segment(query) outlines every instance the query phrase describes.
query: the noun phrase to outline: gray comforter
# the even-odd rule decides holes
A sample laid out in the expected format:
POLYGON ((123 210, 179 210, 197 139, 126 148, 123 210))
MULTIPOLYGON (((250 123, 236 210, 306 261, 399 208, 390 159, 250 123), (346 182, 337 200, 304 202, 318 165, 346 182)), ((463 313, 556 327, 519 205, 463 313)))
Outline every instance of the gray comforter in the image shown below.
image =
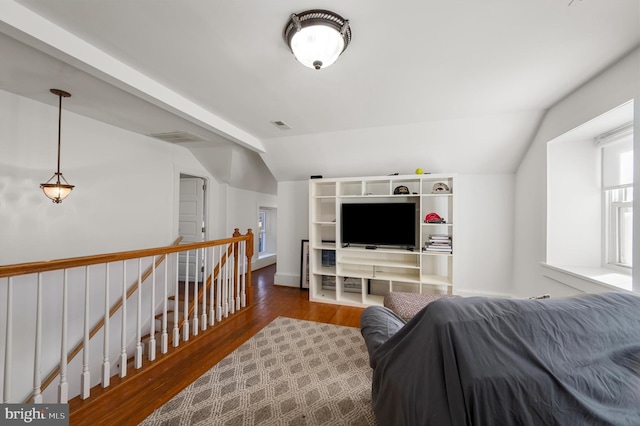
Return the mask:
POLYGON ((363 334, 368 345, 373 373, 372 401, 375 414, 381 425, 564 425, 640 425, 640 297, 630 294, 611 293, 567 299, 523 300, 474 298, 442 299, 430 304, 405 325, 394 321, 383 311, 368 308, 363 315, 363 334), (394 335, 386 340, 385 333, 394 335))

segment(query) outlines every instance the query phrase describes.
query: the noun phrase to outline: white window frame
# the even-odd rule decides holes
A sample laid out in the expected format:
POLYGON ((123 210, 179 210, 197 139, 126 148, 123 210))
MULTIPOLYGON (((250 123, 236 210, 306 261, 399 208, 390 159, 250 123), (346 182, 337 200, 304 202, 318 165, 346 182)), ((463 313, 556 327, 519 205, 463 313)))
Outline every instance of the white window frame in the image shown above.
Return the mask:
POLYGON ((268 248, 267 239, 267 234, 269 215, 267 210, 260 208, 258 215, 258 254, 267 253, 268 248))
MULTIPOLYGON (((604 150, 610 143, 624 142, 633 144, 633 124, 629 123, 602 135, 596 138, 596 144, 601 147, 602 165, 601 183, 603 196, 602 200, 603 204, 602 226, 603 232, 603 267, 627 274, 632 274, 633 268, 633 260, 631 255, 630 263, 624 263, 621 258, 621 246, 626 242, 625 237, 630 239, 633 246, 633 230, 626 235, 620 220, 622 209, 630 209, 633 218, 633 182, 610 186, 606 186, 605 177, 607 165, 604 160, 604 150)), ((609 172, 618 170, 614 165, 614 169, 609 168, 609 172)))
POLYGON ((625 235, 624 230, 620 222, 622 209, 630 209, 633 217, 633 201, 629 199, 621 201, 618 198, 624 198, 624 195, 616 196, 615 192, 620 192, 625 190, 629 192, 633 192, 633 185, 625 185, 620 187, 611 189, 605 189, 605 208, 606 210, 604 227, 606 231, 605 236, 605 266, 612 268, 620 272, 631 274, 633 269, 633 263, 631 258, 631 263, 623 263, 621 256, 621 246, 625 243, 624 238, 633 238, 632 232, 625 235))

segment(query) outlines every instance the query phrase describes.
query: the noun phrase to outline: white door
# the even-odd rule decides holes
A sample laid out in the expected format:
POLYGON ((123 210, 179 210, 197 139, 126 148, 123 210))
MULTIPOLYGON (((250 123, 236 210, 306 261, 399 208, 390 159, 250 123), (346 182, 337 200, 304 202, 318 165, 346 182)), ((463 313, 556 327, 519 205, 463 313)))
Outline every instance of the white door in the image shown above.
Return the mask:
MULTIPOLYGON (((204 204, 205 182, 203 178, 187 177, 181 175, 180 180, 179 211, 179 235, 183 237, 182 243, 188 243, 204 241, 205 234, 204 223, 204 204)), ((195 280, 196 259, 196 253, 192 250, 189 254, 189 261, 188 278, 191 283, 195 280)), ((179 274, 180 280, 185 281, 186 265, 187 253, 180 253, 179 274)), ((199 259, 198 266, 202 268, 202 259, 199 259)), ((201 273, 198 280, 202 280, 201 273)))

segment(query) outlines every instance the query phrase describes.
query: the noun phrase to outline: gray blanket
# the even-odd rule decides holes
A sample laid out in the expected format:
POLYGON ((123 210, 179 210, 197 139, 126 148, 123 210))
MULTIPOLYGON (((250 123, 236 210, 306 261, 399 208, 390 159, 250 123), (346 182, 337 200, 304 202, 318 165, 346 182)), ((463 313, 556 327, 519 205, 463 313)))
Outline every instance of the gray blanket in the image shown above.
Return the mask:
POLYGON ((363 334, 368 345, 373 373, 372 401, 375 414, 381 425, 564 425, 640 425, 640 297, 630 294, 611 293, 556 300, 512 300, 477 298, 441 299, 430 304, 405 325, 394 322, 392 315, 382 319, 386 329, 375 333, 370 326, 372 315, 379 317, 379 312, 365 310, 363 334), (387 340, 381 337, 384 333, 394 334, 387 340))

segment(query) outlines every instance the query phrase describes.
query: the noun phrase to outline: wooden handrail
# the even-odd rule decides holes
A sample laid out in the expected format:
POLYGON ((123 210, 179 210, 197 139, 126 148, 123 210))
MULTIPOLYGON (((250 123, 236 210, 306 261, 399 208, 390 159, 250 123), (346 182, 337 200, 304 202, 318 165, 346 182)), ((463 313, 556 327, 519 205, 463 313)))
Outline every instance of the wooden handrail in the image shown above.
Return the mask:
MULTIPOLYGON (((43 391, 53 382, 60 372, 60 364, 42 381, 41 387, 41 391, 43 391)), ((70 362, 82 350, 84 342, 82 340, 67 354, 67 362, 70 362)), ((90 339, 102 329, 105 323, 105 319, 103 318, 90 330, 89 339, 90 339)), ((119 310, 123 303, 123 299, 121 296, 118 301, 112 306, 109 312, 109 319, 119 310)), ((138 282, 137 278, 133 285, 129 289, 126 294, 126 300, 137 290, 138 282)), ((149 267, 144 273, 141 278, 141 282, 143 282, 153 273, 153 267, 149 267)), ((166 258, 166 254, 156 260, 155 265, 156 269, 166 258)), ((182 241, 183 237, 181 236, 174 241, 173 245, 177 245, 182 241)), ((33 395, 31 395, 23 402, 28 404, 33 395)))
MULTIPOLYGON (((243 236, 227 238, 213 241, 184 244, 177 246, 168 246, 106 254, 46 261, 0 266, 0 278, 64 269, 68 269, 78 267, 126 260, 161 255, 231 243, 252 239, 247 235, 243 236)), ((251 233, 251 228, 248 233, 251 233)))

